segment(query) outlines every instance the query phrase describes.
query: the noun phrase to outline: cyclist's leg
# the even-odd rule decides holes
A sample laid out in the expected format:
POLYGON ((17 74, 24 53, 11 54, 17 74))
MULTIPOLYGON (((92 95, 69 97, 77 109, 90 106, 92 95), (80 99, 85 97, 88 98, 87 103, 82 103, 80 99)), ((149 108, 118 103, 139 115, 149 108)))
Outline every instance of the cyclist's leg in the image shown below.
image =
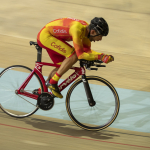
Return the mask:
MULTIPOLYGON (((54 63, 55 64, 61 65, 61 64, 66 58, 66 57, 55 52, 47 48, 45 48, 47 51, 51 59, 54 63)), ((59 68, 54 68, 50 73, 46 81, 50 81, 51 78, 55 75, 59 68)))
POLYGON ((50 73, 46 81, 47 82, 48 80, 49 82, 51 78, 55 75, 59 68, 54 68, 50 73))
POLYGON ((63 95, 61 94, 57 85, 57 83, 61 76, 66 72, 76 63, 78 59, 76 53, 75 53, 70 57, 66 58, 62 63, 60 67, 56 73, 52 78, 50 81, 50 83, 49 87, 52 92, 56 97, 63 98, 63 95))
MULTIPOLYGON (((47 32, 46 33, 46 29, 45 28, 43 32, 43 29, 42 31, 38 37, 37 41, 40 46, 46 49, 53 62, 57 64, 61 64, 60 68, 58 70, 56 75, 55 73, 55 79, 57 78, 56 82, 57 84, 57 82, 61 76, 71 68, 73 64, 75 64, 77 60, 77 57, 73 47, 67 43, 56 38, 51 35, 47 32), (66 58, 67 57, 69 58, 66 58)), ((54 69, 51 73, 48 79, 49 80, 51 76, 55 71, 56 73, 56 69, 54 69)), ((56 96, 62 98, 62 95, 57 96, 57 92, 56 95, 53 93, 56 96)), ((53 79, 54 78, 50 79, 53 80, 53 79)), ((55 83, 50 83, 53 84, 55 83)), ((58 87, 57 89, 59 90, 58 87)), ((60 92, 59 93, 60 95, 60 92)))
POLYGON ((64 60, 61 65, 57 72, 58 74, 62 76, 62 75, 68 71, 77 61, 78 59, 76 53, 74 53, 74 54, 64 60))
POLYGON ((46 28, 44 28, 39 34, 37 40, 38 44, 42 47, 46 49, 50 57, 55 64, 61 64, 61 66, 58 70, 60 76, 61 76, 71 68, 73 64, 75 64, 78 59, 76 55, 75 51, 73 47, 67 43, 61 40, 50 35, 46 28), (67 59, 64 58, 68 57, 67 58, 67 59))

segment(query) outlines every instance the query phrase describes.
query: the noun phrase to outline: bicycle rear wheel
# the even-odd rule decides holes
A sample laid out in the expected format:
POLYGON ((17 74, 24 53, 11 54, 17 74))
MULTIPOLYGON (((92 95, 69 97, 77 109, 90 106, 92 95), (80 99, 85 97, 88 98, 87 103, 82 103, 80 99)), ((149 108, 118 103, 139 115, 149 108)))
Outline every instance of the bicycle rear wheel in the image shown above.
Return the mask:
MULTIPOLYGON (((28 68, 29 67, 18 65, 14 65, 16 66, 11 66, 3 70, 0 74, 0 107, 3 111, 9 115, 17 118, 21 118, 29 116, 36 112, 38 109, 37 104, 37 100, 15 93, 15 89, 16 90, 22 85, 25 80, 30 74, 32 71, 32 69, 28 68)), ((40 87, 43 92, 43 87, 41 81, 35 72, 33 76, 27 85, 24 90, 25 91, 29 93, 32 93, 32 91, 40 87)))
POLYGON ((86 78, 89 84, 90 89, 93 96, 94 101, 96 102, 95 106, 91 106, 89 105, 85 90, 82 79, 77 80, 70 88, 67 94, 66 101, 66 108, 69 116, 75 124, 84 129, 89 130, 101 130, 109 126, 113 123, 117 116, 119 111, 120 104, 118 95, 113 85, 106 80, 100 77, 94 76, 87 76, 86 78))

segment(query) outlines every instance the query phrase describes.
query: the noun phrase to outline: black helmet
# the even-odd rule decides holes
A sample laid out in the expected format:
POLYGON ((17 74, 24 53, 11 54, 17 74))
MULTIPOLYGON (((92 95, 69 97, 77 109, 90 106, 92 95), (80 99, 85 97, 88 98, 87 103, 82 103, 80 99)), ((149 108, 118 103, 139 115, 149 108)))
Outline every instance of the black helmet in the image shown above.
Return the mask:
POLYGON ((108 35, 109 29, 107 22, 101 17, 100 18, 96 17, 95 18, 91 20, 90 26, 90 30, 94 29, 95 30, 96 30, 99 35, 106 36, 108 35))

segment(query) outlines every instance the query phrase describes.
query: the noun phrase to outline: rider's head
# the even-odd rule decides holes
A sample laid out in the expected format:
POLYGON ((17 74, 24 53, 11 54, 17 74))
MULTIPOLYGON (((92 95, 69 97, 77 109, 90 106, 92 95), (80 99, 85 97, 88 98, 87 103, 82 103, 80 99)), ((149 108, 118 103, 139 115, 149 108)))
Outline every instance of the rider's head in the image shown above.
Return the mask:
POLYGON ((92 19, 90 24, 89 25, 89 31, 88 38, 92 41, 98 41, 102 39, 102 36, 107 36, 109 31, 109 28, 107 22, 102 18, 94 17, 96 18, 92 19))

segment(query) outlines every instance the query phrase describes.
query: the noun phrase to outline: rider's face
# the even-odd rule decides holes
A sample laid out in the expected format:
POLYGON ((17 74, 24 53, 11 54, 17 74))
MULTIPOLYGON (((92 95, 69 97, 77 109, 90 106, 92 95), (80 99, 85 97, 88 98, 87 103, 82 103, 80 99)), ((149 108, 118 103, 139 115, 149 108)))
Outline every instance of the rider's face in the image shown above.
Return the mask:
POLYGON ((94 42, 97 41, 101 41, 102 39, 102 35, 100 35, 96 36, 95 35, 99 34, 94 30, 91 30, 91 34, 90 32, 91 37, 90 38, 89 38, 91 42, 94 41, 94 42), (95 37, 93 37, 91 36, 95 36, 95 37))

